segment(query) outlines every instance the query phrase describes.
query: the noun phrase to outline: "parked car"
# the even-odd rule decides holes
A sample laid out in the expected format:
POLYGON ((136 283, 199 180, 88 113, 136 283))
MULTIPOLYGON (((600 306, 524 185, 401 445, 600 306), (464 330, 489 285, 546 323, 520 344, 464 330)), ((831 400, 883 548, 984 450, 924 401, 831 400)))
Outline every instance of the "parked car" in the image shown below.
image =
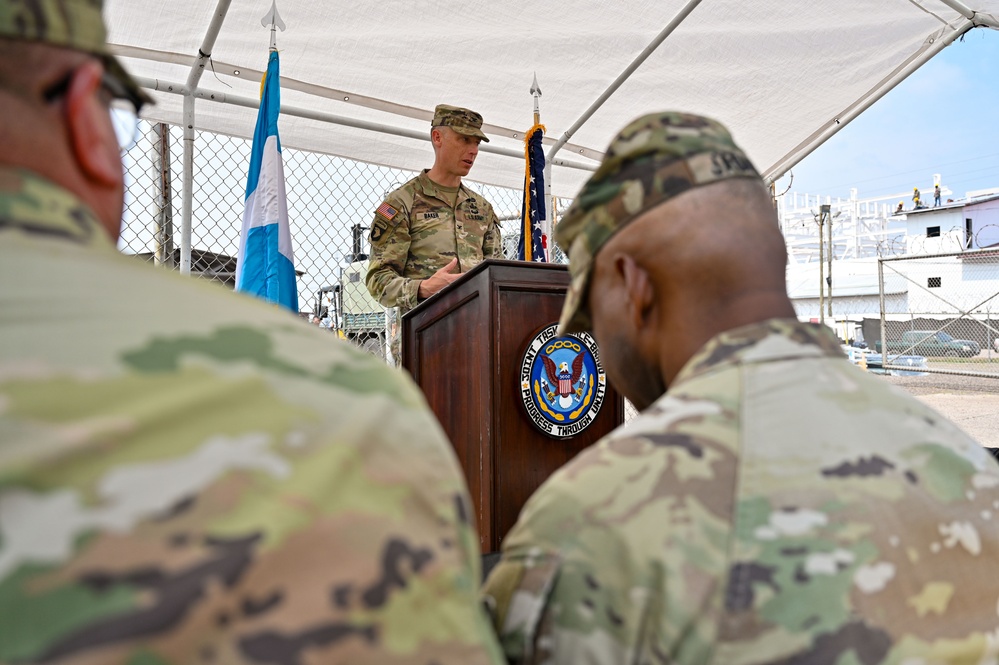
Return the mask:
MULTIPOLYGON (((956 339, 947 333, 940 331, 924 330, 926 331, 909 331, 903 332, 899 340, 887 340, 888 352, 908 353, 926 356, 972 357, 978 355, 982 349, 976 341, 956 339)), ((881 340, 876 340, 874 350, 881 352, 881 340)))
POLYGON ((865 358, 867 365, 868 371, 878 374, 886 374, 894 376, 925 376, 929 372, 921 371, 928 367, 927 357, 916 355, 890 355, 887 363, 893 367, 885 370, 881 354, 870 353, 865 358))

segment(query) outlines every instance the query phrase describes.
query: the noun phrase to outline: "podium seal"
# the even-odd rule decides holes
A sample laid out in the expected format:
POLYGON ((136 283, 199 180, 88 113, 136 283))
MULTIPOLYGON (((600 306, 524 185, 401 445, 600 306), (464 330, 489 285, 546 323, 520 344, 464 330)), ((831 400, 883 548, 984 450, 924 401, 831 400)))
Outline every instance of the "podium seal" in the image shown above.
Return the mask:
POLYGON ((573 437, 588 428, 595 420, 603 403, 606 391, 606 375, 600 362, 599 350, 592 336, 587 333, 575 333, 557 337, 557 324, 552 324, 539 332, 530 343, 521 364, 521 398, 528 416, 536 428, 551 437, 562 439, 573 437))

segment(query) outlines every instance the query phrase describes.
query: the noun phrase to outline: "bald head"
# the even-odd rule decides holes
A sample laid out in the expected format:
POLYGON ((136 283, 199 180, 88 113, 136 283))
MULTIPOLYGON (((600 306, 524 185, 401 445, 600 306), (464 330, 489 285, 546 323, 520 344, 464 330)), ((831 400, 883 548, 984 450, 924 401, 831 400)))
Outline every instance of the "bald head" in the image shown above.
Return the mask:
POLYGON ((709 339, 726 330, 769 319, 795 316, 785 286, 786 249, 767 190, 757 178, 730 179, 691 190, 649 210, 614 234, 596 254, 588 298, 594 333, 605 356, 612 381, 641 409, 661 395, 678 371, 709 339))

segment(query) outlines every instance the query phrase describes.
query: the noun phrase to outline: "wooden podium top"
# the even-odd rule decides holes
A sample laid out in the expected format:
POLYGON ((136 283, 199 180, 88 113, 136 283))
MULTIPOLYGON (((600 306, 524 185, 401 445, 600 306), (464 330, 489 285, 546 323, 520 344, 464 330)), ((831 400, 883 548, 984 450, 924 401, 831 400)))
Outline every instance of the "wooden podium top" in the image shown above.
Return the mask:
POLYGON ((561 273, 565 275, 565 279, 554 278, 552 283, 561 284, 567 287, 569 282, 568 275, 568 266, 563 264, 519 261, 513 260, 487 259, 477 265, 471 270, 466 273, 462 273, 460 278, 448 285, 438 293, 421 302, 414 308, 405 314, 403 318, 418 316, 448 294, 467 282, 475 280, 477 276, 488 270, 502 270, 506 269, 514 271, 528 270, 546 272, 550 274, 561 273))

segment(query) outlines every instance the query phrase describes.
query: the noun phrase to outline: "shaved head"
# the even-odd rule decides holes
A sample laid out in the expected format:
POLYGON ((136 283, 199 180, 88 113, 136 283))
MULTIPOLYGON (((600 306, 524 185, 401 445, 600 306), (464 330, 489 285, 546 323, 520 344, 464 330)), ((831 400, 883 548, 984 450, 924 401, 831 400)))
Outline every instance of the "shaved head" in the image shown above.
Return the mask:
POLYGON ((596 337, 605 355, 611 379, 641 409, 659 397, 679 370, 702 345, 723 331, 776 317, 794 317, 793 309, 787 296, 785 279, 786 249, 769 193, 758 179, 730 179, 691 190, 649 210, 612 236, 596 255, 588 300, 596 337))

